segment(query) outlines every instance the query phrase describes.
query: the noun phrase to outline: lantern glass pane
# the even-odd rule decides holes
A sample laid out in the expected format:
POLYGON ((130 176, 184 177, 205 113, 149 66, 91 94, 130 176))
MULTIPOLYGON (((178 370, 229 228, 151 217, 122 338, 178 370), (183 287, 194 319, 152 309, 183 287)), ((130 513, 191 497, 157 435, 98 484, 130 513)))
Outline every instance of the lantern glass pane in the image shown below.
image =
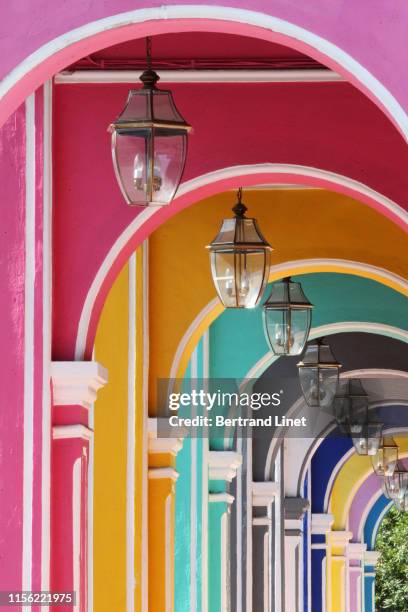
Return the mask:
POLYGON ((311 309, 287 308, 264 308, 264 326, 268 340, 274 354, 279 355, 297 355, 301 354, 308 338, 311 320, 311 309))
POLYGON ((405 496, 408 491, 408 472, 401 470, 396 469, 392 477, 384 477, 384 486, 383 490, 385 495, 390 499, 401 499, 405 496))
POLYGON ((336 394, 338 382, 338 369, 335 367, 326 368, 321 366, 304 366, 299 368, 299 378, 303 394, 308 405, 312 407, 327 408, 331 406, 334 400, 336 394))
POLYGON ((152 199, 152 203, 165 204, 170 203, 174 196, 181 179, 185 164, 187 143, 187 136, 185 131, 179 130, 174 130, 154 129, 154 173, 152 199))
POLYGON ((408 495, 404 495, 403 497, 394 499, 394 504, 397 510, 401 512, 407 512, 408 510, 408 495))
POLYGON ((225 307, 237 308, 252 308, 256 306, 262 294, 266 281, 266 277, 269 271, 269 251, 260 251, 241 252, 211 251, 211 262, 212 274, 215 286, 220 299, 225 307))
POLYGON ((358 455, 365 455, 374 456, 378 452, 381 442, 381 438, 383 425, 379 423, 371 423, 363 422, 359 423, 353 420, 350 424, 350 431, 354 447, 358 455))
POLYGON ((376 454, 372 457, 372 461, 373 467, 377 475, 382 476, 392 476, 395 470, 398 458, 398 450, 396 446, 380 446, 376 454))
POLYGON ((177 110, 175 106, 171 92, 166 90, 156 89, 152 91, 153 99, 153 116, 156 120, 165 121, 174 121, 184 123, 184 120, 177 110))
POLYGON ((181 178, 185 162, 187 137, 185 132, 178 130, 158 130, 133 128, 133 130, 118 130, 112 136, 113 157, 115 170, 119 184, 125 197, 130 204, 144 205, 151 203, 161 205, 170 203, 176 191, 181 178))
POLYGON ((130 90, 129 93, 125 108, 117 120, 118 123, 123 123, 144 120, 151 120, 150 103, 150 91, 141 89, 139 90, 130 90))

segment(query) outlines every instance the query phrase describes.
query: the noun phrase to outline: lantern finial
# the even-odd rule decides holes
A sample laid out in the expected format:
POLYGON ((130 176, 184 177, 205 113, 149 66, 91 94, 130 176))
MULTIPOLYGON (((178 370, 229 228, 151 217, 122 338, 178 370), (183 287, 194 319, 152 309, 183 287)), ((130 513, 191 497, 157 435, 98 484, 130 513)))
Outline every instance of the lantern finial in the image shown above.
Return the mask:
POLYGON ((232 208, 232 210, 235 214, 236 218, 244 218, 246 211, 247 213, 247 208, 242 202, 242 187, 240 187, 237 192, 237 197, 238 201, 236 205, 232 208))
POLYGON ((143 89, 156 89, 156 84, 160 78, 156 72, 152 69, 151 50, 152 45, 152 41, 151 37, 146 37, 146 62, 147 68, 142 74, 139 78, 143 84, 143 89))

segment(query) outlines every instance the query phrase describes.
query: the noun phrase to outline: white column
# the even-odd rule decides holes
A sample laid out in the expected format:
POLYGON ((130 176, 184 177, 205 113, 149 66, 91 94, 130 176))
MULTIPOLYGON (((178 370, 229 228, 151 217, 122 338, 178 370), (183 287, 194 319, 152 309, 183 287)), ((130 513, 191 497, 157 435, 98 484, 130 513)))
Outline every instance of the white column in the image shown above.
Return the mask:
POLYGON ((328 536, 331 530, 334 520, 333 514, 318 514, 312 514, 311 536, 312 544, 312 592, 314 595, 314 610, 316 607, 316 612, 324 612, 327 608, 327 598, 326 589, 327 581, 330 576, 329 568, 330 560, 330 549, 327 542, 328 536))
POLYGON ((294 612, 300 612, 303 608, 303 548, 302 544, 303 530, 303 517, 309 506, 309 501, 302 498, 285 498, 284 508, 285 510, 285 608, 294 612))
POLYGON ((212 534, 217 534, 217 538, 212 538, 212 542, 217 541, 217 546, 210 547, 208 553, 209 566, 211 570, 209 574, 209 601, 219 601, 219 608, 210 612, 228 612, 230 608, 230 579, 229 514, 234 498, 228 491, 229 484, 236 477, 238 468, 242 463, 242 455, 233 451, 209 451, 208 455, 209 463, 209 529, 212 534))
POLYGON ((279 483, 267 481, 269 482, 252 482, 252 508, 253 516, 252 520, 253 530, 252 565, 253 569, 252 573, 253 579, 253 609, 265 612, 269 612, 274 596, 274 590, 272 566, 273 561, 272 554, 273 536, 272 513, 272 506, 276 499, 279 499, 279 493, 280 487, 279 483))
POLYGON ((349 603, 349 608, 350 612, 363 612, 363 561, 367 546, 361 543, 349 543, 346 550, 346 554, 348 559, 348 581, 349 603))

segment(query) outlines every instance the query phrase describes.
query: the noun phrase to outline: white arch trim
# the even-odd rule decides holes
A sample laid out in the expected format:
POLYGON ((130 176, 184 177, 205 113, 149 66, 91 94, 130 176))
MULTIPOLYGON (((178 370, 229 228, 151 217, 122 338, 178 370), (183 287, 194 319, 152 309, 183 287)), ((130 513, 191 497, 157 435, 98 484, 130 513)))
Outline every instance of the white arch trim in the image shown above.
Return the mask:
MULTIPOLYGON (((289 446, 292 443, 296 442, 296 452, 291 454, 295 460, 295 465, 289 468, 285 465, 285 469, 288 476, 291 474, 293 478, 286 478, 285 486, 291 491, 298 491, 304 474, 310 462, 310 458, 314 453, 323 441, 326 432, 322 431, 322 438, 317 438, 311 439, 311 444, 307 447, 303 449, 303 455, 299 450, 298 440, 290 438, 286 441, 289 446)), ((408 372, 384 369, 363 369, 359 370, 349 371, 341 375, 342 378, 365 377, 363 378, 408 379, 408 372)), ((268 451, 265 466, 265 479, 270 472, 275 449, 283 434, 281 433, 279 437, 272 438, 268 451)), ((329 493, 331 489, 330 484, 335 478, 343 462, 342 457, 332 473, 327 489, 325 503, 325 507, 327 507, 329 493)), ((292 415, 305 403, 301 396, 292 406, 287 413, 288 416, 292 415)), ((313 337, 319 337, 318 333, 310 336, 313 337)), ((394 405, 398 400, 395 400, 394 405)))
POLYGON ((42 46, 26 58, 5 77, 0 86, 0 97, 6 95, 21 79, 47 59, 65 48, 82 40, 103 32, 135 24, 157 20, 167 21, 172 20, 201 19, 235 22, 266 29, 281 35, 288 36, 314 49, 319 53, 333 60, 338 66, 342 67, 346 76, 352 75, 364 90, 370 91, 390 115, 406 137, 408 136, 408 116, 400 104, 387 88, 370 72, 345 51, 326 39, 301 27, 279 18, 260 12, 230 7, 202 5, 172 5, 132 10, 97 20, 65 33, 42 46))
MULTIPOLYGON (((382 494, 381 488, 375 492, 367 503, 361 515, 358 527, 357 533, 357 537, 360 542, 363 542, 364 534, 364 527, 367 520, 368 516, 372 509, 372 508, 381 496, 382 494)), ((368 547, 371 547, 371 542, 369 543, 367 542, 368 547)), ((379 516, 383 515, 383 512, 379 515, 379 516)), ((388 506, 384 509, 387 510, 388 506)))
MULTIPOLYGON (((401 277, 381 268, 367 264, 340 259, 322 259, 306 259, 286 262, 271 267, 271 275, 284 274, 290 267, 295 273, 296 269, 303 270, 306 266, 311 267, 325 266, 329 267, 335 266, 350 270, 353 274, 359 271, 363 274, 373 274, 387 281, 391 281, 400 287, 402 292, 408 292, 408 282, 401 277)), ((408 332, 391 326, 374 323, 345 322, 322 326, 320 335, 325 335, 347 331, 367 331, 367 333, 377 333, 383 335, 388 335, 408 342, 408 332), (336 331, 329 330, 336 329, 336 331)), ((218 298, 213 298, 196 317, 184 334, 177 348, 172 364, 170 378, 175 378, 180 360, 191 337, 194 332, 218 303, 218 298)), ((274 357, 270 351, 250 370, 246 378, 255 378, 274 361, 274 357)))
POLYGON ((394 502, 390 501, 380 514, 377 520, 373 530, 372 539, 370 545, 371 550, 375 550, 375 541, 381 524, 385 516, 388 512, 393 504, 393 503, 394 502))
MULTIPOLYGON (((356 196, 367 197, 377 202, 383 208, 399 218, 404 224, 408 225, 408 213, 394 202, 363 184, 338 174, 318 169, 298 165, 282 164, 257 164, 224 168, 198 177, 184 183, 180 186, 176 200, 196 190, 220 181, 244 176, 273 174, 304 177, 307 185, 307 179, 324 181, 340 188, 346 188, 355 192, 356 196)), ((81 314, 78 327, 75 351, 75 360, 82 360, 85 352, 88 330, 95 301, 102 287, 103 283, 119 254, 137 231, 150 219, 155 215, 159 214, 161 209, 152 207, 143 210, 122 233, 108 252, 97 273, 87 294, 81 314)), ((299 266, 306 264, 330 262, 340 264, 344 267, 359 267, 362 271, 379 273, 384 279, 395 283, 408 292, 408 283, 401 277, 385 270, 357 262, 349 262, 345 260, 334 260, 314 259, 288 263, 299 266)), ((287 263, 274 267, 274 271, 287 267, 287 263)), ((195 319, 197 323, 204 311, 195 319)))

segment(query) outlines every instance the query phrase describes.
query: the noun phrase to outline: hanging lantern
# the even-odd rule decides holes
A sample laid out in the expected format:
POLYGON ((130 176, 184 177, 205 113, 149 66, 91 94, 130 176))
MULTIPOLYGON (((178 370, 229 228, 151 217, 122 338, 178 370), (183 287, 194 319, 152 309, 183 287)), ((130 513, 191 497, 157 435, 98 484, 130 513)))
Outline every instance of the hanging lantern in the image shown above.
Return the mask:
POLYGON ((261 298, 269 276, 271 247, 260 232, 256 219, 244 216, 248 208, 242 203, 242 191, 241 187, 238 191, 238 202, 232 209, 236 216, 231 219, 224 219, 219 233, 207 248, 210 252, 212 278, 220 300, 226 308, 252 308, 256 306, 261 298))
POLYGON ((300 383, 305 400, 310 407, 327 408, 331 406, 334 400, 337 391, 339 379, 339 370, 341 366, 335 359, 329 345, 322 338, 314 342, 310 342, 307 346, 303 361, 297 364, 300 383))
POLYGON ((359 424, 366 421, 367 416, 368 402, 368 398, 360 379, 354 378, 352 379, 342 379, 339 383, 338 391, 333 404, 335 418, 339 426, 346 430, 350 435, 350 424, 359 424))
POLYGON ((408 473, 402 464, 398 463, 392 476, 384 478, 382 488, 384 494, 388 499, 395 500, 399 500, 403 499, 408 492, 408 473))
POLYGON ((408 493, 407 493, 400 499, 398 498, 393 500, 394 505, 397 510, 401 512, 408 512, 408 493))
POLYGON ((376 454, 372 456, 372 462, 374 470, 378 476, 387 477, 392 476, 396 468, 398 457, 398 447, 391 436, 387 438, 384 438, 376 454))
POLYGON ((297 355, 301 354, 307 341, 311 324, 312 305, 308 300, 303 291, 300 283, 294 282, 289 278, 284 279, 273 284, 271 293, 263 307, 263 321, 265 334, 271 348, 275 355, 297 355))
POLYGON ((377 453, 381 443, 383 424, 375 422, 369 422, 367 421, 362 423, 353 423, 350 425, 352 441, 357 454, 373 456, 377 453))
POLYGON ((174 197, 180 183, 185 164, 187 147, 187 133, 191 129, 177 110, 170 91, 157 89, 156 84, 160 78, 151 67, 150 39, 147 39, 147 68, 140 77, 143 87, 139 89, 130 91, 125 108, 109 129, 112 134, 112 154, 114 169, 119 186, 127 203, 131 205, 148 206, 169 204, 174 197))

